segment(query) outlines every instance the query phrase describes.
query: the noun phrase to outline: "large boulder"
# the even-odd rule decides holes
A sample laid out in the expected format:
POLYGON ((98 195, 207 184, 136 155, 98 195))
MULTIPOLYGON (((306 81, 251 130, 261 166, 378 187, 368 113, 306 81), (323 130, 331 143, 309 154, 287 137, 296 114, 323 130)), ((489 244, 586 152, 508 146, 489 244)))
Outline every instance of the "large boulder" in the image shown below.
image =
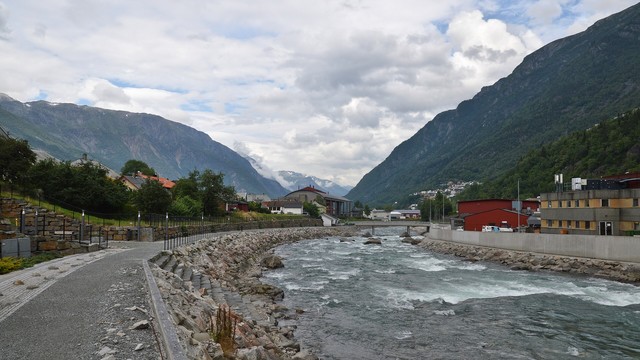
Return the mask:
POLYGON ((381 239, 377 238, 370 238, 363 243, 365 244, 373 244, 378 245, 382 244, 382 243, 381 239))
POLYGON ((263 258, 261 264, 265 267, 271 269, 275 269, 284 267, 284 265, 281 257, 271 254, 263 258))

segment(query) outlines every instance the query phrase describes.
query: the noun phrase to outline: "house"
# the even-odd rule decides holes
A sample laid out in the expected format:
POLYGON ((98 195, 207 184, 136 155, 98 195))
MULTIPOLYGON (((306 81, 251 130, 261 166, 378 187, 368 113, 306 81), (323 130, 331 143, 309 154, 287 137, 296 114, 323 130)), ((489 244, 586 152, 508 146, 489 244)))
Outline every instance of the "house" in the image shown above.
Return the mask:
POLYGON ((136 191, 140 189, 146 180, 140 177, 135 176, 123 175, 119 178, 120 182, 124 184, 126 188, 132 191, 136 191))
POLYGON ((369 219, 374 220, 388 220, 391 213, 385 210, 378 209, 374 209, 370 211, 369 219))
POLYGON ((74 160, 69 165, 78 167, 88 163, 101 169, 105 170, 107 174, 106 174, 109 178, 114 180, 119 178, 119 174, 105 165, 96 160, 88 159, 88 156, 85 152, 80 159, 74 160))
POLYGON ((325 203, 326 209, 326 214, 336 217, 346 217, 350 215, 352 207, 352 201, 343 197, 336 195, 332 195, 310 186, 291 192, 283 197, 283 199, 288 199, 295 200, 301 203, 308 202, 310 203, 319 198, 325 203))
POLYGON ((463 229, 466 231, 482 231, 483 226, 492 226, 514 228, 518 228, 518 226, 527 226, 530 215, 523 213, 518 213, 517 211, 505 209, 493 209, 473 214, 469 214, 464 217, 463 229))
POLYGON ((559 234, 598 235, 640 235, 640 173, 632 173, 605 177, 598 179, 591 179, 573 178, 571 182, 571 191, 565 191, 559 187, 557 192, 540 194, 540 229, 542 233, 559 234))
POLYGON ((458 216, 451 219, 452 224, 452 228, 461 228, 467 231, 482 231, 482 227, 486 225, 497 226, 503 226, 507 223, 509 227, 516 228, 519 226, 527 226, 527 220, 539 207, 538 199, 530 199, 519 202, 512 199, 482 199, 476 200, 462 201, 458 202, 458 216), (522 208, 519 214, 518 210, 519 206, 522 208))
POLYGON ((320 215, 323 222, 323 226, 327 227, 328 226, 334 226, 338 224, 339 220, 339 219, 329 215, 325 213, 324 213, 320 215))
POLYGON ((420 210, 414 209, 406 209, 402 210, 395 210, 395 211, 400 213, 400 219, 419 219, 421 218, 421 214, 420 210))
POLYGON ((155 176, 151 176, 145 175, 140 172, 138 172, 132 176, 128 175, 122 175, 117 179, 126 186, 130 190, 135 191, 139 190, 146 180, 158 181, 165 189, 170 190, 176 185, 175 182, 163 177, 155 176))
POLYGON ((271 201, 263 202, 263 206, 269 208, 272 214, 288 214, 303 215, 303 203, 293 200, 280 199, 282 200, 275 200, 271 201))
POLYGON ((239 211, 248 212, 249 210, 249 205, 247 202, 243 201, 229 201, 225 203, 225 211, 228 212, 235 211, 239 211))

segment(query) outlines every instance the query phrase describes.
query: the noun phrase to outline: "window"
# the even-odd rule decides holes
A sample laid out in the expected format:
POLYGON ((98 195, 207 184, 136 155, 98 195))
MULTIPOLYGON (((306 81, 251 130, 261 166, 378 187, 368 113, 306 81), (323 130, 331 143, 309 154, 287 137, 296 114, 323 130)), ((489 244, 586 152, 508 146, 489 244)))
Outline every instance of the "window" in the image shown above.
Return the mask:
POLYGON ((575 206, 576 208, 579 207, 579 200, 575 200, 575 206))
POLYGON ((558 227, 561 228, 562 228, 563 224, 563 222, 564 221, 560 220, 557 222, 559 223, 558 227))
POLYGON ((547 227, 552 227, 552 220, 547 220, 547 227))
POLYGON ((633 201, 633 207, 638 207, 639 205, 639 200, 638 198, 634 198, 633 201))
POLYGON ((589 199, 585 199, 584 203, 585 205, 585 207, 589 207, 590 206, 589 203, 589 199))
POLYGON ((550 208, 552 207, 552 202, 550 201, 547 202, 547 207, 550 208))
POLYGON ((560 199, 558 202, 558 207, 560 208, 564 207, 562 206, 562 202, 560 199))
POLYGON ((578 229, 580 228, 580 221, 576 220, 575 223, 575 228, 578 229))
POLYGON ((609 199, 601 199, 601 207, 608 207, 609 205, 609 199))
POLYGON ((571 206, 571 201, 569 200, 567 200, 566 205, 567 208, 570 208, 571 206))
POLYGON ((585 229, 590 230, 590 221, 585 221, 585 229))

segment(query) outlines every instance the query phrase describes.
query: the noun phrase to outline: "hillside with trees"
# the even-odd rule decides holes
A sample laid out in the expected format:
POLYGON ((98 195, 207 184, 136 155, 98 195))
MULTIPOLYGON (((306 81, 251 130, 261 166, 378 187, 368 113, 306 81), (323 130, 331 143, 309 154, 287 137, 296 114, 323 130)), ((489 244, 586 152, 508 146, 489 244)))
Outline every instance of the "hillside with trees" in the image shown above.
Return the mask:
POLYGON ((479 185, 473 185, 469 187, 456 198, 460 200, 491 198, 515 198, 517 194, 517 184, 519 180, 521 198, 535 197, 544 192, 554 191, 554 175, 563 173, 565 181, 573 177, 590 178, 599 178, 603 176, 632 172, 640 172, 640 109, 636 109, 600 123, 588 129, 575 132, 556 141, 529 152, 521 158, 514 167, 498 178, 479 185))

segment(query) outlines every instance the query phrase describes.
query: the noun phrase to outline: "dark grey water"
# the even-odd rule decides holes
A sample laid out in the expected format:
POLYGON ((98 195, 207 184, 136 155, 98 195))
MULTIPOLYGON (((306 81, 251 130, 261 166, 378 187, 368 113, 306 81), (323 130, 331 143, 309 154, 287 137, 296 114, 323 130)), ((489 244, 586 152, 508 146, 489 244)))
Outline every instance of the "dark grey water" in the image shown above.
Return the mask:
POLYGON ((322 359, 640 359, 640 287, 594 278, 567 276, 555 273, 511 271, 497 264, 466 262, 454 257, 431 253, 401 242, 395 230, 388 230, 382 245, 363 245, 365 238, 355 237, 353 242, 341 242, 336 238, 309 240, 279 247, 276 253, 285 258, 285 268, 265 273, 265 281, 285 288, 285 305, 305 311, 300 317, 296 336, 303 346, 311 348, 322 359))

